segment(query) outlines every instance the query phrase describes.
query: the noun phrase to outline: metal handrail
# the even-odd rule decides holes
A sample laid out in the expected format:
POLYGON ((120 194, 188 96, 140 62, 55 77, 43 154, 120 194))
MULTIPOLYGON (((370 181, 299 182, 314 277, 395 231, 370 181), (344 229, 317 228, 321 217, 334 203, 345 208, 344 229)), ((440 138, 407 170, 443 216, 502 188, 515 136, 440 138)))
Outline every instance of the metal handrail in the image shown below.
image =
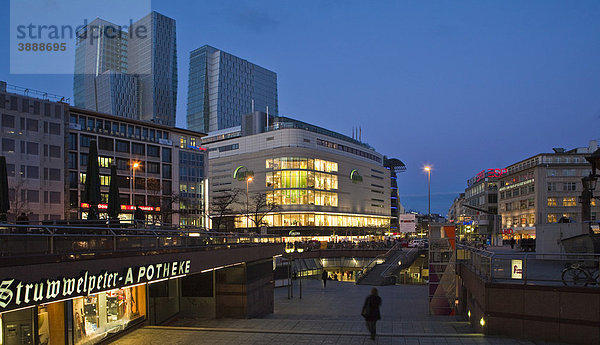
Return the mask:
POLYGON ((574 264, 583 267, 591 267, 591 270, 597 270, 600 265, 600 253, 498 253, 482 250, 458 244, 457 249, 457 261, 468 267, 487 282, 509 282, 515 284, 544 284, 551 285, 562 284, 569 285, 569 282, 564 280, 562 273, 574 264), (512 271, 514 259, 521 265, 521 275, 513 276, 512 271))
POLYGON ((210 247, 216 248, 243 245, 257 245, 269 243, 282 243, 282 239, 274 235, 248 234, 201 231, 180 230, 115 228, 97 227, 78 227, 14 224, 0 224, 0 256, 6 257, 57 254, 67 255, 71 254, 157 250, 165 250, 210 247))
POLYGON ((357 273, 356 284, 357 284, 364 279, 369 272, 377 265, 377 261, 383 259, 383 262, 385 262, 389 256, 394 252, 392 251, 398 250, 397 247, 401 249, 401 244, 402 243, 398 242, 384 254, 379 254, 364 267, 357 273))

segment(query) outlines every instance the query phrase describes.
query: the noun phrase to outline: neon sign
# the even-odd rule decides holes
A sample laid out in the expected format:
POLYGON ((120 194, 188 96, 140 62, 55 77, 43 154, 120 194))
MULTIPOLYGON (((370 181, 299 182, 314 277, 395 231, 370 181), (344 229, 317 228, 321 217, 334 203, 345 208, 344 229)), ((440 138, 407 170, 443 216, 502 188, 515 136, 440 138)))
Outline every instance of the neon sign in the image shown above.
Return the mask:
MULTIPOLYGON (((158 212, 160 211, 160 207, 145 206, 140 205, 142 206, 138 206, 141 210, 149 212, 154 211, 158 212)), ((124 211, 134 211, 137 207, 133 205, 120 205, 121 210, 124 211)), ((98 209, 101 210, 107 210, 108 208, 108 204, 98 204, 98 209)), ((80 206, 82 208, 87 209, 91 206, 87 203, 81 203, 80 206)))
POLYGON ((500 177, 508 173, 508 169, 484 169, 476 175, 476 182, 478 182, 483 179, 489 177, 499 178, 500 177))

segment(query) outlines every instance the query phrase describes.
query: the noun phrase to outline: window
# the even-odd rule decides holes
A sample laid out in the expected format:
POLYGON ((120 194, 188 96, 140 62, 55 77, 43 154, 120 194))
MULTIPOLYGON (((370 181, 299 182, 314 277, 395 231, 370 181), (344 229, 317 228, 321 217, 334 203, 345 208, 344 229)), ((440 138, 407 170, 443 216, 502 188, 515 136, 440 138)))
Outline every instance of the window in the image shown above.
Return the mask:
POLYGON ((162 169, 162 177, 165 178, 171 179, 172 178, 171 165, 165 164, 163 164, 162 169))
POLYGON ((62 170, 58 169, 49 168, 49 180, 54 181, 60 181, 61 179, 61 171, 62 170))
POLYGON ((141 155, 145 155, 145 146, 144 144, 136 143, 132 143, 131 147, 133 155, 134 154, 141 155))
POLYGON ((576 182, 565 182, 567 183, 563 183, 563 191, 576 191, 576 182))
POLYGON ((577 205, 576 197, 566 197, 564 198, 563 199, 563 206, 568 207, 578 206, 577 205))
POLYGON ((61 158, 61 148, 58 146, 53 145, 49 145, 49 156, 53 158, 61 158))
POLYGON ((148 173, 159 174, 160 172, 160 164, 158 163, 152 162, 148 162, 147 165, 147 171, 148 173))
POLYGON ((557 189, 557 183, 555 182, 548 182, 547 185, 547 190, 550 191, 556 191, 557 189))
POLYGON ((88 154, 84 153, 81 153, 80 156, 80 164, 83 166, 87 166, 88 164, 88 154))
POLYGON ((556 214, 548 214, 547 217, 547 222, 550 223, 556 223, 558 220, 558 215, 556 214))
POLYGON ((563 169, 562 172, 562 176, 577 176, 576 173, 576 169, 563 169))
POLYGON ((557 206, 557 199, 552 197, 551 199, 550 196, 547 200, 547 206, 551 207, 553 206, 557 206))
POLYGON ((59 192, 54 192, 50 191, 49 194, 49 202, 52 204, 60 204, 61 202, 61 193, 59 192))
POLYGON ((71 150, 77 150, 77 134, 71 133, 70 132, 68 139, 68 148, 71 150))
POLYGON ((4 128, 15 128, 15 117, 11 115, 6 114, 2 114, 1 122, 1 126, 4 128))
POLYGON ((130 149, 129 142, 118 140, 116 140, 116 151, 118 152, 129 153, 130 151, 130 149))
POLYGON ((39 191, 37 190, 27 190, 27 201, 33 203, 39 203, 39 191))
POLYGON ((68 168, 71 169, 77 169, 77 153, 73 152, 69 152, 68 155, 68 168))
POLYGON ((512 203, 506 203, 505 206, 506 211, 511 211, 512 209, 512 203))
POLYGON ((112 152, 114 150, 113 145, 114 147, 113 140, 112 138, 99 137, 98 147, 99 149, 112 152))
POLYGON ((88 147, 90 146, 90 142, 92 138, 91 136, 85 135, 80 135, 80 146, 83 147, 88 147))
POLYGON ((151 145, 147 145, 147 155, 151 157, 160 157, 160 151, 158 146, 151 145))
POLYGON ((31 142, 27 142, 27 154, 35 155, 39 155, 39 144, 37 143, 31 142))
POLYGON ((171 163, 172 160, 171 155, 171 149, 169 148, 164 148, 163 146, 162 151, 162 162, 167 163, 171 163))
POLYGON ((7 164, 7 173, 9 177, 15 177, 15 171, 16 169, 14 164, 7 164))
POLYGON ((527 209, 527 200, 520 200, 520 209, 527 209))
POLYGON ((56 135, 60 135, 60 125, 57 123, 50 123, 50 134, 56 135))
POLYGON ((38 179, 39 179, 39 168, 36 166, 27 166, 27 175, 26 173, 27 178, 38 179))
POLYGON ((27 119, 26 122, 28 131, 38 132, 39 130, 38 125, 38 121, 34 119, 27 119))
POLYGON ((113 162, 113 158, 111 157, 98 156, 99 166, 105 168, 110 168, 113 162))
POLYGON ((15 152, 15 141, 12 139, 2 138, 2 151, 5 152, 15 152))
POLYGON ((117 158, 116 161, 117 169, 120 170, 128 170, 129 168, 129 163, 127 159, 117 158))

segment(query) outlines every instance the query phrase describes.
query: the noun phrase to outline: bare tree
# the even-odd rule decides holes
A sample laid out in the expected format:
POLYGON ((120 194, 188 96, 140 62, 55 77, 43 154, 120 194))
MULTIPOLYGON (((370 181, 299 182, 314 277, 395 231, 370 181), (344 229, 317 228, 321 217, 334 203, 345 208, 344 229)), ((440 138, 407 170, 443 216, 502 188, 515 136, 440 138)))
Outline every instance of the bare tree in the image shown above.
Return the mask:
POLYGON ((276 211, 280 209, 279 205, 276 204, 269 200, 266 193, 257 193, 252 196, 250 205, 249 206, 249 211, 248 217, 254 224, 257 234, 261 225, 263 225, 263 220, 266 215, 272 212, 276 211))
POLYGON ((11 205, 8 215, 16 219, 19 215, 23 213, 27 214, 30 212, 29 203, 25 194, 27 193, 26 184, 26 179, 19 178, 14 180, 15 183, 11 186, 14 188, 9 188, 9 197, 11 205))
POLYGON ((241 193, 241 189, 234 189, 230 191, 219 192, 219 195, 214 196, 208 208, 208 216, 212 221, 212 228, 216 230, 220 230, 223 224, 227 227, 226 222, 227 218, 231 218, 234 213, 234 208, 239 202, 239 198, 241 193))

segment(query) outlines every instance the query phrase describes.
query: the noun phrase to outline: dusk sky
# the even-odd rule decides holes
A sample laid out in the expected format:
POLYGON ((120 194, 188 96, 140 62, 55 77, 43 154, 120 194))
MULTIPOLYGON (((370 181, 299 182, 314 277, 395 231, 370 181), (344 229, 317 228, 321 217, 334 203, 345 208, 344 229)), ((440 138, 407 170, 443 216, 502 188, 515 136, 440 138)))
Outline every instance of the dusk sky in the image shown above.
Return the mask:
MULTIPOLYGON (((195 1, 152 1, 151 8, 176 20, 179 77, 177 125, 185 128, 189 51, 208 44, 278 73, 279 114, 318 125, 351 136, 353 125, 362 127, 362 138, 379 152, 403 160, 408 170, 398 178, 401 202, 407 208, 427 213, 427 176, 422 168, 429 163, 432 167, 432 212, 445 215, 453 199, 465 189, 467 179, 488 168, 502 168, 540 152, 551 152, 553 147, 579 148, 600 137, 600 1, 594 1, 335 1, 331 0, 281 1, 195 1)), ((15 85, 72 97, 72 75, 26 75, 10 73, 9 10, 0 13, 0 79, 15 85)), ((99 15, 110 21, 124 21, 124 13, 112 15, 110 10, 99 15)), ((40 1, 50 6, 60 1, 40 1)), ((142 16, 136 12, 134 20, 142 16)))

